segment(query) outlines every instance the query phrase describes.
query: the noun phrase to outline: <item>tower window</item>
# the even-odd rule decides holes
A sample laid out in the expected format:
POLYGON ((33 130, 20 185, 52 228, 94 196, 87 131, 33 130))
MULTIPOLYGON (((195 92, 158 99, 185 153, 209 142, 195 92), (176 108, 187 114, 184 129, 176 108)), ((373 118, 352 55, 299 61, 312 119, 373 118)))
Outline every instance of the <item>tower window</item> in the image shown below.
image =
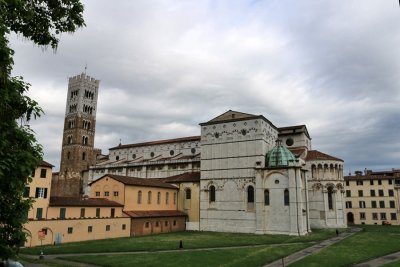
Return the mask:
POLYGON ((82 154, 82 160, 86 160, 86 153, 84 151, 82 154))
POLYGON ((254 187, 252 186, 248 186, 247 191, 247 202, 250 203, 254 203, 254 187))
POLYGON ((267 188, 264 192, 264 204, 265 206, 269 206, 270 204, 270 196, 269 191, 267 188))

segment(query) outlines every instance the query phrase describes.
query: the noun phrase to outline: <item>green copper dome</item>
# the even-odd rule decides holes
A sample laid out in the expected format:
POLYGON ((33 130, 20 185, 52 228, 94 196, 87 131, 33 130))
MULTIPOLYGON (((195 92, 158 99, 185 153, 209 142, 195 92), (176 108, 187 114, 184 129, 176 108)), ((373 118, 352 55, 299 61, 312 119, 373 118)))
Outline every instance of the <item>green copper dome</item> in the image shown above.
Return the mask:
POLYGON ((288 166, 290 160, 291 161, 295 161, 295 157, 287 148, 282 146, 281 140, 277 140, 276 142, 276 146, 266 154, 266 167, 275 167, 288 166))

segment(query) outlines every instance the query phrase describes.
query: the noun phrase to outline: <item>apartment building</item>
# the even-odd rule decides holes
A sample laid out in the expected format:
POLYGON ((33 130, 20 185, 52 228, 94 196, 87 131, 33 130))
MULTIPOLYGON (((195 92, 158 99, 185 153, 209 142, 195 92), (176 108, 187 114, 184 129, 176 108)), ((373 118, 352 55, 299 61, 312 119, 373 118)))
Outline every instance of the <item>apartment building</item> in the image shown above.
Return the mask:
POLYGON ((400 170, 393 169, 390 171, 384 171, 374 172, 370 170, 365 170, 364 172, 356 171, 354 175, 345 176, 344 179, 346 184, 345 191, 345 202, 347 222, 349 224, 385 224, 400 225, 400 200, 399 196, 400 182, 400 170))

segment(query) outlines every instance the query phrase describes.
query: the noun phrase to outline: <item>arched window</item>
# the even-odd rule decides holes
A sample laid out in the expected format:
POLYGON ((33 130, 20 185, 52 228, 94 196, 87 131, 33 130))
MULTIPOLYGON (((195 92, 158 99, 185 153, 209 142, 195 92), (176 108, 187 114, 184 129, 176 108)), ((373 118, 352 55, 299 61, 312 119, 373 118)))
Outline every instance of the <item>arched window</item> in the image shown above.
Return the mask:
POLYGON ((169 192, 166 192, 166 203, 168 206, 169 202, 169 192))
POLYGON ((284 204, 285 206, 289 206, 289 199, 290 201, 289 196, 289 190, 287 189, 285 189, 284 194, 284 204))
POLYGON ((140 204, 142 203, 142 191, 138 191, 137 203, 140 204))
POLYGON ((150 191, 148 191, 148 198, 147 203, 150 204, 151 204, 152 192, 150 191))
POLYGON ((174 197, 173 201, 175 202, 173 202, 175 206, 177 198, 177 193, 174 193, 174 197))
POLYGON ((264 204, 265 206, 269 206, 270 204, 270 194, 268 189, 264 190, 264 204))
POLYGON ((250 203, 254 203, 254 187, 252 186, 248 186, 247 189, 247 202, 250 203))
POLYGON ((191 189, 187 188, 185 192, 186 193, 185 198, 187 199, 191 199, 191 189))
POLYGON ((86 160, 86 153, 84 151, 82 154, 82 160, 86 160))
POLYGON ((328 190, 328 207, 329 209, 333 209, 333 191, 332 187, 329 187, 328 190))
POLYGON ((161 194, 159 191, 157 194, 157 204, 160 204, 161 200, 161 194))
POLYGON ((215 197, 216 199, 215 192, 215 188, 213 185, 209 187, 209 202, 215 202, 215 197))
POLYGON ((67 154, 67 159, 71 159, 70 158, 71 153, 69 151, 67 154))

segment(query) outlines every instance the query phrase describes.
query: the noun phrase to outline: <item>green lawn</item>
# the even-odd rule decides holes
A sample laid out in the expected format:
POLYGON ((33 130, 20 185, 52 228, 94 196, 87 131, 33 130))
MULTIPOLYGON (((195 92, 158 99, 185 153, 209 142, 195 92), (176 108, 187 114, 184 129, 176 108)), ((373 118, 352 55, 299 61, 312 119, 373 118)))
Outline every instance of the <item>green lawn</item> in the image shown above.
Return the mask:
POLYGON ((224 266, 235 267, 250 266, 254 267, 263 265, 307 247, 310 244, 291 244, 280 246, 262 246, 243 248, 226 249, 207 251, 186 251, 151 253, 131 254, 107 256, 91 256, 65 257, 66 260, 73 260, 86 263, 93 264, 100 266, 117 266, 121 267, 126 266, 160 266, 203 267, 224 266))
MULTIPOLYGON (((323 240, 335 235, 334 230, 317 230, 312 233, 303 237, 297 237, 282 235, 260 235, 248 234, 228 233, 206 232, 194 232, 190 231, 175 233, 170 233, 147 236, 90 241, 57 245, 43 246, 44 255, 55 254, 82 253, 105 252, 121 252, 144 251, 174 250, 179 249, 179 243, 181 239, 185 249, 224 247, 254 245, 279 244, 287 243, 306 242, 323 240)), ((24 248, 20 253, 35 255, 39 255, 41 248, 37 247, 34 248, 24 248)))
POLYGON ((323 250, 319 253, 308 257, 289 266, 298 267, 305 266, 309 267, 326 266, 348 266, 392 253, 400 251, 400 226, 362 226, 365 230, 354 235, 323 250))

